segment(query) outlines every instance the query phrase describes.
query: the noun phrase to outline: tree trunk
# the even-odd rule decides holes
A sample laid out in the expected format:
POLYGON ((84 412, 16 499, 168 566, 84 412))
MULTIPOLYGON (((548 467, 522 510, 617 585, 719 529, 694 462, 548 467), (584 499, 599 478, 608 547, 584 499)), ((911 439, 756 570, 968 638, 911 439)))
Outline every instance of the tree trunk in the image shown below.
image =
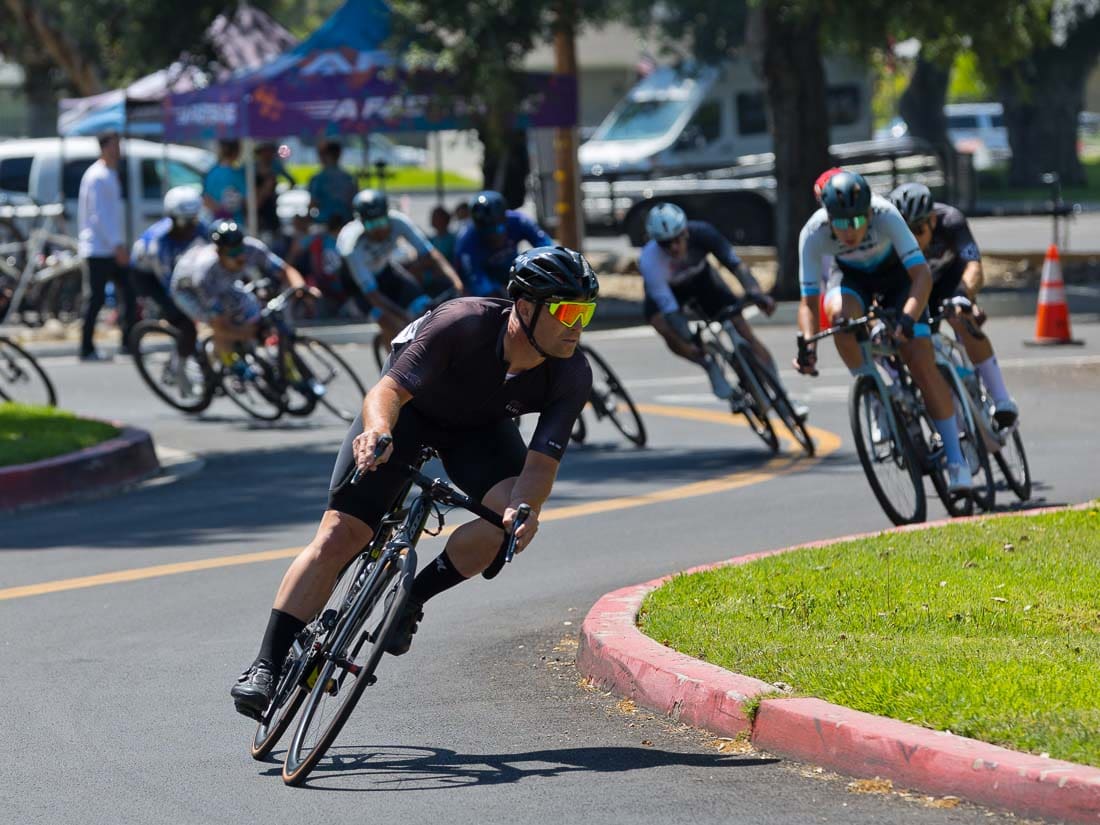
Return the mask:
POLYGON ((929 141, 934 145, 948 144, 946 117, 944 111, 950 74, 949 70, 920 56, 917 61, 912 77, 899 102, 899 114, 906 122, 910 135, 929 141))
POLYGON ((526 130, 510 129, 506 136, 507 142, 499 152, 495 148, 495 142, 483 130, 478 131, 484 147, 483 166, 484 187, 501 191, 509 208, 517 209, 522 206, 526 197, 527 179, 530 169, 526 130))
POLYGON ((782 299, 798 298, 799 293, 798 237, 804 224, 817 207, 813 193, 813 184, 818 175, 830 165, 825 73, 820 44, 820 16, 816 11, 795 17, 779 0, 770 0, 764 4, 761 29, 762 43, 761 55, 767 94, 770 130, 774 146, 776 187, 776 242, 779 270, 774 295, 782 299))
POLYGON ((65 74, 76 93, 81 96, 89 96, 104 91, 96 64, 87 59, 67 36, 48 21, 40 9, 25 0, 5 0, 7 7, 28 39, 53 61, 65 74))
POLYGON ((1008 182, 1014 186, 1033 186, 1039 184, 1044 173, 1057 172, 1063 184, 1085 184, 1086 178, 1077 154, 1078 114, 1082 107, 1084 84, 1092 58, 1086 61, 1072 50, 1049 47, 1003 72, 999 83, 1012 155, 1008 182))

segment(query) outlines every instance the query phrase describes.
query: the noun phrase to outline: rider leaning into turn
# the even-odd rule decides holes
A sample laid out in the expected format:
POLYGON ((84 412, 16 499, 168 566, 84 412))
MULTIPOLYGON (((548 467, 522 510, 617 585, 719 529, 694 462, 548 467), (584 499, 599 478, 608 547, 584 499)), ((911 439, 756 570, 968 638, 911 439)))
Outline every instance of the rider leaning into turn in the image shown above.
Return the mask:
MULTIPOLYGON (((369 543, 378 524, 403 488, 404 476, 395 465, 414 463, 422 445, 437 450, 448 476, 473 499, 502 514, 507 529, 522 502, 531 506, 531 516, 516 530, 517 552, 528 546, 538 529, 538 514, 549 496, 574 423, 589 396, 592 380, 588 363, 578 346, 583 329, 591 320, 598 291, 597 276, 579 253, 558 246, 525 251, 515 260, 507 290, 513 299, 461 298, 446 303, 412 323, 394 340, 394 351, 379 382, 366 394, 361 415, 349 428, 334 468, 327 507, 314 538, 290 566, 277 593, 257 658, 230 689, 239 713, 258 719, 272 699, 279 673, 296 634, 322 609, 342 568, 369 543), (540 413, 531 442, 525 446, 513 417, 530 412, 540 413), (385 434, 394 440, 378 462, 374 458, 375 444, 385 434), (366 472, 358 486, 347 483, 356 467, 366 472)), ((487 569, 504 538, 501 530, 480 519, 460 526, 449 538, 443 553, 416 576, 406 608, 393 630, 386 650, 395 655, 406 653, 423 614, 423 602, 487 569)))
MULTIPOLYGON (((933 278, 921 249, 902 216, 888 200, 873 194, 866 180, 858 174, 844 170, 832 176, 822 189, 822 206, 807 222, 800 235, 800 275, 802 299, 798 316, 799 329, 807 339, 819 331, 819 299, 823 257, 831 255, 842 276, 839 284, 826 293, 826 310, 834 324, 845 318, 860 317, 878 294, 883 296, 883 306, 897 310, 899 320, 895 333, 901 342, 901 355, 921 391, 946 451, 949 491, 966 492, 972 487, 971 475, 959 443, 959 436, 950 389, 936 366, 928 322, 927 304, 933 278)), ((854 377, 876 367, 863 363, 862 352, 853 333, 847 332, 835 336, 837 350, 854 377)), ((811 345, 795 366, 801 373, 815 374, 816 348, 811 345)))
POLYGON ((398 331, 428 308, 432 299, 424 291, 416 277, 434 269, 442 272, 458 295, 463 294, 463 285, 452 267, 404 213, 390 209, 386 195, 376 190, 364 190, 355 195, 352 205, 356 217, 340 230, 336 242, 337 249, 347 265, 356 288, 350 291, 360 310, 377 321, 387 344, 398 331), (399 243, 403 239, 411 248, 417 257, 402 261, 399 243))
POLYGON ((994 418, 1000 427, 1010 427, 1018 418, 1018 408, 1009 394, 990 340, 986 335, 975 332, 985 319, 985 315, 975 302, 984 282, 981 255, 964 215, 956 207, 934 201, 931 191, 924 184, 913 182, 898 186, 890 195, 891 201, 907 222, 928 262, 934 283, 928 303, 931 312, 938 312, 943 306, 948 321, 966 350, 994 403, 994 418))
MULTIPOLYGON (((775 310, 775 301, 763 292, 748 266, 736 255, 732 246, 710 223, 688 219, 683 209, 672 203, 659 203, 651 209, 645 222, 649 240, 642 249, 638 264, 645 284, 644 317, 660 334, 672 352, 703 367, 709 378, 715 395, 725 401, 734 397, 735 392, 726 379, 721 366, 703 351, 693 337, 683 307, 690 301, 707 319, 714 319, 738 300, 707 259, 710 253, 738 278, 747 296, 770 316, 775 310)), ((739 313, 732 321, 740 334, 749 341, 760 363, 769 368, 778 382, 778 370, 770 353, 739 313)), ((800 418, 806 416, 806 408, 800 404, 793 404, 800 418)))
POLYGON ((170 289, 171 297, 192 321, 208 323, 212 327, 214 349, 222 364, 241 377, 250 377, 250 367, 238 357, 236 350, 238 344, 255 340, 261 315, 261 307, 255 295, 238 282, 250 267, 258 269, 261 274, 277 278, 290 286, 318 297, 320 293, 316 288, 308 286, 299 272, 274 254, 259 240, 245 235, 234 221, 221 221, 209 232, 212 243, 193 247, 179 258, 173 270, 170 289))
POLYGON ((532 220, 518 211, 508 209, 500 192, 485 190, 474 196, 470 203, 471 221, 456 240, 455 255, 469 294, 500 297, 504 295, 510 269, 519 251, 518 245, 525 241, 534 248, 554 245, 552 239, 532 220))
POLYGON ((170 295, 170 282, 175 265, 181 256, 193 246, 206 244, 210 230, 199 217, 203 207, 201 195, 194 187, 178 186, 167 191, 163 203, 165 216, 148 227, 134 244, 131 253, 131 278, 137 293, 151 298, 157 305, 164 319, 180 332, 177 346, 181 356, 187 356, 195 351, 197 335, 196 324, 175 304, 170 295))

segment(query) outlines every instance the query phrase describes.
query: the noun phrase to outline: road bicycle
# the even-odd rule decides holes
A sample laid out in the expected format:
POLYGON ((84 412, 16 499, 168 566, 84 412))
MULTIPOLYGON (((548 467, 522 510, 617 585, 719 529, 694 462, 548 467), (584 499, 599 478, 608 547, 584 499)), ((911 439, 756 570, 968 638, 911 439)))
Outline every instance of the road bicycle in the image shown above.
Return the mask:
POLYGON ((56 406, 57 397, 55 389, 46 372, 32 355, 9 338, 0 335, 0 402, 13 402, 31 405, 46 406, 56 406))
MULTIPOLYGON (((590 347, 579 343, 578 348, 584 353, 592 369, 593 383, 586 409, 600 421, 606 418, 631 442, 638 447, 644 447, 647 440, 646 428, 634 402, 614 371, 602 356, 590 347)), ((571 440, 579 444, 584 442, 587 436, 587 426, 583 409, 573 428, 571 440)))
POLYGON ((139 322, 132 332, 128 342, 141 378, 159 398, 182 412, 197 413, 207 409, 216 395, 223 395, 255 419, 273 421, 285 414, 307 416, 320 405, 346 422, 353 421, 360 410, 366 390, 354 369, 327 343, 297 332, 286 319, 288 304, 301 291, 291 287, 268 301, 262 312, 257 341, 238 344, 237 357, 246 368, 235 371, 224 366, 214 352, 212 338, 203 339, 196 352, 181 356, 180 331, 164 320, 139 322))
MULTIPOLYGON (((285 758, 282 774, 287 785, 301 785, 330 748, 367 687, 377 683, 376 670, 392 630, 405 608, 417 567, 416 547, 423 534, 438 535, 444 525, 443 507, 461 507, 503 529, 501 515, 472 500, 442 480, 426 477, 420 470, 436 453, 425 447, 414 464, 400 467, 408 478, 404 492, 380 523, 369 545, 343 569, 323 610, 298 634, 282 668, 272 701, 258 723, 251 748, 253 758, 265 758, 301 712, 285 758), (434 533, 426 529, 433 513, 439 525, 434 533)), ((507 535, 495 559, 483 575, 491 579, 515 554, 514 532, 507 535)), ((531 509, 523 504, 514 519, 516 528, 528 517, 531 509)), ((376 457, 384 453, 391 440, 383 436, 376 445, 376 457)), ((358 469, 343 483, 357 483, 358 469)))
POLYGON ((928 508, 922 476, 928 475, 950 516, 960 516, 972 514, 975 500, 991 501, 993 482, 988 451, 974 428, 954 369, 937 363, 951 391, 959 430, 960 446, 973 476, 973 492, 953 493, 948 489, 945 450, 923 398, 900 354, 899 344, 892 332, 897 320, 896 312, 873 305, 862 318, 837 320, 831 328, 808 339, 798 334, 799 360, 803 360, 810 344, 845 331, 855 333, 864 361, 849 394, 849 419, 859 459, 876 499, 892 522, 898 525, 925 521, 928 508))
POLYGON ((753 432, 762 439, 772 452, 778 452, 779 443, 768 413, 773 410, 808 456, 814 455, 815 443, 771 367, 761 363, 749 341, 737 330, 734 320, 748 306, 755 303, 752 299, 741 299, 726 308, 716 318, 709 318, 697 304, 689 302, 688 308, 699 318, 691 321, 696 344, 723 369, 727 381, 735 391, 729 402, 733 414, 743 414, 753 432))
MULTIPOLYGON (((975 432, 979 433, 987 451, 992 454, 1007 485, 1020 501, 1027 501, 1031 494, 1031 475, 1025 449, 1019 429, 1019 419, 1007 428, 1002 428, 993 417, 994 400, 987 392, 963 346, 957 341, 938 331, 942 321, 947 315, 944 310, 939 317, 933 320, 933 338, 937 360, 953 373, 955 381, 964 391, 958 394, 964 399, 975 432)), ((985 338, 978 322, 967 313, 962 318, 970 333, 979 340, 985 338)), ((992 509, 994 502, 991 494, 987 503, 983 498, 977 501, 984 510, 992 509)))

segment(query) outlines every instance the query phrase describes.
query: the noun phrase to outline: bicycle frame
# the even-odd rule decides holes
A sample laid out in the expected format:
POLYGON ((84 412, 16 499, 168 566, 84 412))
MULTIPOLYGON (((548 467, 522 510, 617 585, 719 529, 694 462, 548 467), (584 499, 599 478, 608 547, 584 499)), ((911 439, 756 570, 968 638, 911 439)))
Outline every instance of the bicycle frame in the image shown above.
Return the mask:
MULTIPOLYGON (((737 329, 732 319, 752 302, 740 301, 725 310, 721 316, 715 319, 707 319, 696 304, 691 307, 699 317, 693 324, 697 339, 702 345, 704 332, 709 337, 710 341, 722 351, 736 360, 740 369, 738 374, 742 381, 747 380, 748 386, 744 388, 756 400, 757 408, 764 414, 771 408, 771 403, 756 377, 755 371, 745 358, 742 351, 742 347, 751 347, 751 343, 737 329), (731 341, 732 347, 725 347, 719 333, 724 331, 731 341)), ((766 365, 760 364, 761 368, 767 369, 766 365)))

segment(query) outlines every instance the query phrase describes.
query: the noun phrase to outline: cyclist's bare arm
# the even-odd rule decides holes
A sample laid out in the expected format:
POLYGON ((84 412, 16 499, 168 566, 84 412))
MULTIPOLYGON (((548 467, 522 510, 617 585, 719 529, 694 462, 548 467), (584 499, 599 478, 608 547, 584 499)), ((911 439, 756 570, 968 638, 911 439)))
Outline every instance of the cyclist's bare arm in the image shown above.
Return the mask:
POLYGON ((366 471, 372 471, 377 465, 387 461, 392 450, 392 445, 378 461, 374 456, 375 446, 379 437, 385 434, 391 434, 396 423, 401 409, 413 396, 388 375, 381 378, 367 394, 363 403, 363 433, 356 437, 353 443, 357 468, 366 471))
POLYGON ((984 272, 981 261, 969 261, 966 266, 961 277, 961 284, 966 288, 968 296, 972 301, 976 299, 978 294, 984 285, 984 272))
POLYGON ((702 358, 702 354, 698 347, 685 337, 674 330, 672 325, 664 313, 656 312, 649 319, 650 324, 655 328, 665 341, 670 350, 676 354, 686 359, 697 362, 702 358))
POLYGON ((912 282, 909 295, 903 307, 903 312, 915 320, 917 320, 927 305, 933 282, 930 269, 926 263, 922 262, 910 266, 907 270, 912 282))

